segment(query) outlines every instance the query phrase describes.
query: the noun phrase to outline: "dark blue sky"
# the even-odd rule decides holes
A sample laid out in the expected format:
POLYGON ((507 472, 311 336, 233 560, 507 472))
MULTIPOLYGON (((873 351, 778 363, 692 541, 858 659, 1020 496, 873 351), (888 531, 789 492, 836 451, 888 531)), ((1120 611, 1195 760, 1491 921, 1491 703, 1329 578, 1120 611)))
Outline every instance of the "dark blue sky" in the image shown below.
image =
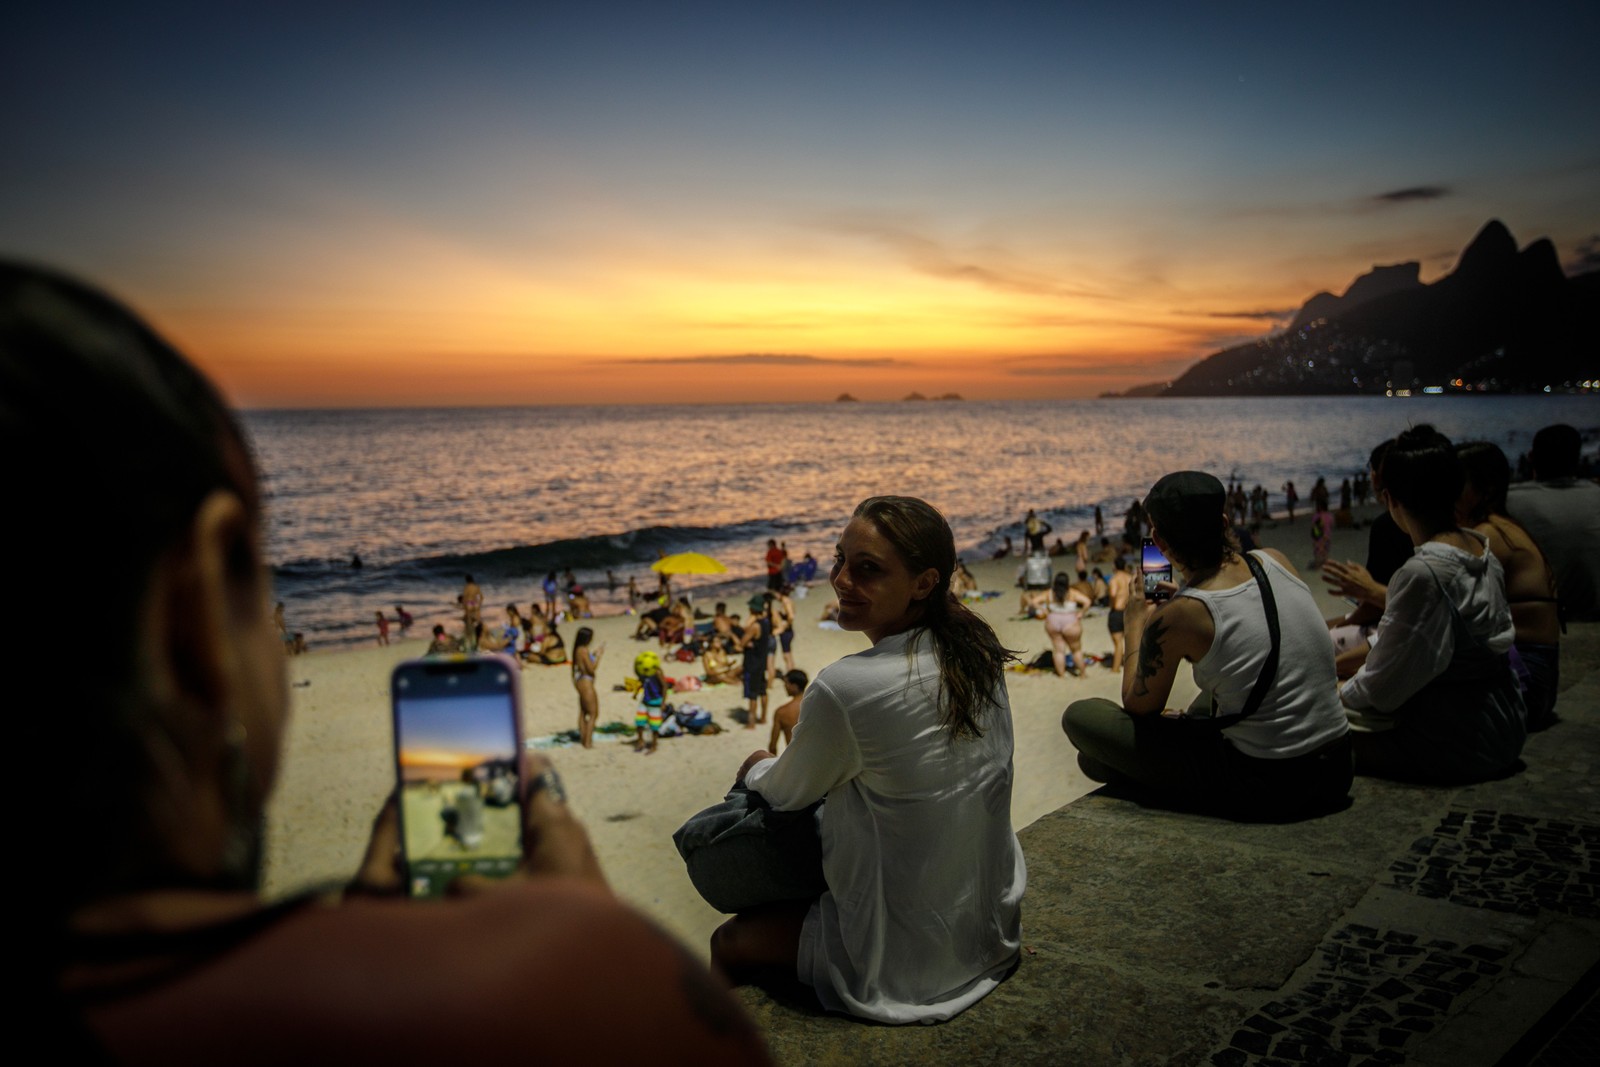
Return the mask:
MULTIPOLYGON (((982 395, 972 364, 985 359, 1043 361, 1064 395, 1108 384, 1087 369, 1125 362, 1141 381, 1269 326, 1276 313, 1377 263, 1421 258, 1424 279, 1438 276, 1487 218, 1501 217, 1523 243, 1547 234, 1574 264, 1600 232, 1600 82, 1592 70, 1600 3, 1304 5, 746 4, 419 5, 11 5, 0 56, 9 150, 0 157, 0 248, 93 275, 152 312, 245 402, 357 402, 377 360, 398 371, 444 357, 463 361, 464 400, 579 400, 605 359, 785 352, 832 360, 897 360, 916 375, 941 366, 982 395), (522 391, 531 364, 541 391, 522 391)), ((396 373, 370 399, 389 403, 428 387, 396 373)), ((760 377, 733 377, 727 400, 760 396, 760 377)))

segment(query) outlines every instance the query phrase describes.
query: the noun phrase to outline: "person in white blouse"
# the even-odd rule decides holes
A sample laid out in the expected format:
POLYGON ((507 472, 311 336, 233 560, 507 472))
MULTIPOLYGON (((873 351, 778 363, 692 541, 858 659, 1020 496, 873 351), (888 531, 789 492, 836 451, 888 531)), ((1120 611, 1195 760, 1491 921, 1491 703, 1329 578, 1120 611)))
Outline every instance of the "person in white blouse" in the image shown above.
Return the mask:
POLYGON ((1417 548, 1388 583, 1386 605, 1365 664, 1341 689, 1341 700, 1352 722, 1357 774, 1452 785, 1483 781, 1515 770, 1526 735, 1523 701, 1507 656, 1515 635, 1502 568, 1481 533, 1458 527, 1455 509, 1464 481, 1463 469, 1449 440, 1426 424, 1401 433, 1383 459, 1382 496, 1392 516, 1417 548))
POLYGON ((865 633, 873 646, 823 669, 806 691, 792 741, 778 758, 759 750, 746 760, 738 779, 778 810, 797 810, 825 797, 818 819, 828 891, 816 900, 768 906, 736 915, 717 930, 711 941, 712 961, 734 980, 762 967, 792 968, 826 1008, 886 1023, 935 1022, 950 1018, 982 998, 1013 970, 1019 958, 1021 901, 1026 883, 1025 863, 1010 820, 1014 730, 1002 672, 1011 656, 985 621, 965 608, 949 588, 955 561, 953 534, 938 511, 919 499, 875 496, 858 506, 839 540, 832 575, 842 629, 865 633))

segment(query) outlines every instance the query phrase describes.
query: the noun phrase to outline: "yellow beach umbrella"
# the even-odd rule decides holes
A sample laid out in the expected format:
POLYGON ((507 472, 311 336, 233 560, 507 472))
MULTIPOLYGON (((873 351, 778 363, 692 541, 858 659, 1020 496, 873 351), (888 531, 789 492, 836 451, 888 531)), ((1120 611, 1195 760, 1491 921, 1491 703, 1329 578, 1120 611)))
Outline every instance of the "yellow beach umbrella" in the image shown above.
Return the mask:
POLYGON ((697 552, 682 552, 661 558, 651 565, 651 569, 657 572, 671 575, 678 574, 721 574, 727 572, 727 568, 714 558, 697 552))

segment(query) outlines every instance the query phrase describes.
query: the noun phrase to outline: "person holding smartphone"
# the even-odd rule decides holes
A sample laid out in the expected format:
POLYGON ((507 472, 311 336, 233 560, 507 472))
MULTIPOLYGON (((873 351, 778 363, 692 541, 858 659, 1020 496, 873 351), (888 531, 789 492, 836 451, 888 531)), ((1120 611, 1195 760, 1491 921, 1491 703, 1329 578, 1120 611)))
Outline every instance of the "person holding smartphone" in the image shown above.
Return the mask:
POLYGON ((1074 701, 1063 714, 1063 729, 1078 750, 1080 767, 1094 781, 1125 783, 1162 801, 1248 819, 1295 818, 1341 805, 1353 778, 1347 723, 1339 703, 1331 644, 1314 598, 1282 554, 1270 549, 1241 554, 1226 514, 1226 489, 1212 474, 1182 470, 1159 479, 1144 502, 1154 548, 1176 567, 1181 584, 1159 578, 1161 564, 1147 551, 1143 565, 1146 581, 1131 584, 1125 612, 1126 645, 1121 705, 1099 698, 1074 701), (1166 707, 1180 660, 1190 662, 1203 693, 1191 708, 1179 712, 1166 707))
POLYGON ((281 641, 270 618, 260 486, 243 433, 210 382, 145 324, 109 297, 51 271, 0 261, 0 442, 14 456, 52 439, 52 463, 19 464, 7 484, 25 500, 51 500, 51 523, 0 523, 0 550, 10 559, 93 558, 93 567, 18 567, 19 595, 37 603, 52 595, 101 604, 115 639, 98 646, 91 670, 73 646, 37 646, 27 669, 52 689, 24 726, 20 794, 51 797, 50 832, 31 841, 27 877, 14 880, 12 911, 28 925, 15 1005, 21 1018, 43 1021, 54 1059, 68 1063, 555 1062, 769 1063, 759 1036, 712 972, 614 896, 548 762, 520 753, 522 856, 510 878, 457 881, 451 899, 409 902, 398 866, 400 818, 392 800, 379 815, 357 877, 341 896, 320 890, 269 903, 258 896, 263 811, 277 775, 289 703, 281 641), (650 990, 650 1012, 616 1012, 617 989, 650 990), (104 513, 139 516, 111 539, 99 535, 104 513), (71 790, 58 789, 61 758, 81 769, 71 790), (82 423, 97 434, 60 434, 60 427, 82 423))

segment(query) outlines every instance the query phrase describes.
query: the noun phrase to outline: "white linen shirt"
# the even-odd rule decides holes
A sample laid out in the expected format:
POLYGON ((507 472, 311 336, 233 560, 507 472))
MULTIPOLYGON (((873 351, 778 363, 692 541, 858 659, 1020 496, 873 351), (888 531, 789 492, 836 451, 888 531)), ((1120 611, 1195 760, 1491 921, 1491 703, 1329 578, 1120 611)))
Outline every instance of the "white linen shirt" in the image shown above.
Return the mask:
POLYGON ((1436 542, 1424 542, 1396 572, 1388 585, 1387 603, 1365 664, 1339 691, 1343 705, 1352 710, 1394 711, 1447 668, 1456 653, 1451 611, 1445 595, 1454 603, 1468 629, 1495 654, 1504 654, 1511 647, 1515 632, 1505 594, 1504 574, 1499 562, 1488 549, 1487 538, 1473 530, 1460 531, 1483 543, 1478 555, 1436 542))
POLYGON ((1018 958, 1025 863, 1010 821, 1013 768, 1013 724, 1003 681, 982 723, 983 738, 952 741, 938 723, 939 672, 931 635, 921 628, 887 638, 824 669, 806 691, 792 741, 779 757, 758 763, 747 773, 746 784, 779 810, 796 810, 826 796, 819 821, 828 891, 813 905, 802 930, 797 970, 827 1008, 889 1023, 936 1022, 952 1017, 992 991, 1018 958))

